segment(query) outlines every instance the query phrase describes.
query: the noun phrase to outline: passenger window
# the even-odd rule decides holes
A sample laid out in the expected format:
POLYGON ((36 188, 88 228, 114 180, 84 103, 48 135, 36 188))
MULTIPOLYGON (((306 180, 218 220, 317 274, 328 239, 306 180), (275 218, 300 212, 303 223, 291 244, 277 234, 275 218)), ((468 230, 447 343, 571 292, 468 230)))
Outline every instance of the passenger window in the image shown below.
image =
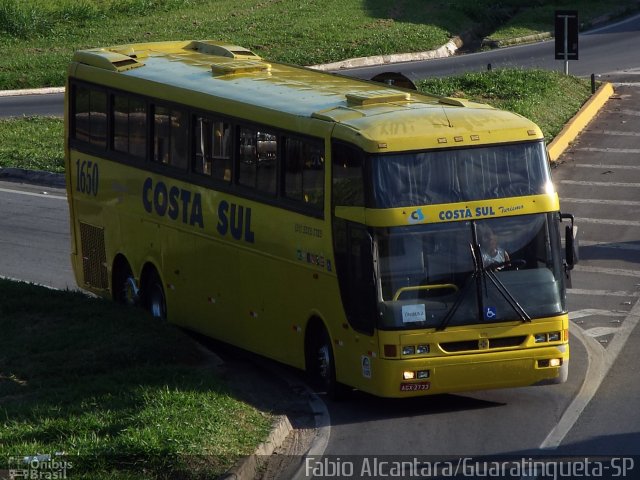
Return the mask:
POLYGON ((201 174, 227 182, 231 182, 231 128, 228 122, 215 120, 204 117, 197 117, 194 126, 195 130, 194 134, 195 144, 195 158, 194 171, 201 174))
POLYGON ((276 194, 278 144, 276 135, 260 130, 245 127, 241 127, 239 131, 238 180, 238 184, 248 187, 273 195, 276 194))
POLYGON ((146 158, 146 135, 147 129, 146 106, 144 101, 126 96, 120 95, 116 95, 113 100, 113 124, 114 128, 113 137, 113 149, 120 152, 127 153, 135 157, 142 158, 146 158))
POLYGON ((107 106, 106 101, 107 97, 104 91, 93 89, 83 86, 76 86, 75 90, 73 119, 74 117, 74 128, 73 137, 77 140, 89 143, 99 147, 106 148, 107 106))
POLYGON ((156 106, 154 114, 154 153, 153 160, 158 163, 175 167, 186 170, 187 166, 187 117, 183 111, 156 106))
POLYGON ((324 150, 320 142, 313 142, 295 138, 285 138, 284 165, 284 196, 321 210, 324 202, 324 150))

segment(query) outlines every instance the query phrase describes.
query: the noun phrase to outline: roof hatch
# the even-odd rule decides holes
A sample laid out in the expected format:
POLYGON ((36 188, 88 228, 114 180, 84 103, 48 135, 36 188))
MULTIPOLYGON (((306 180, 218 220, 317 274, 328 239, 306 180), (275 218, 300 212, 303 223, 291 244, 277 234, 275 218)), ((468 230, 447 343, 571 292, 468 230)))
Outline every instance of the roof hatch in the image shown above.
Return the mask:
POLYGON ((260 60, 260 57, 246 48, 239 46, 220 42, 208 41, 193 41, 185 48, 187 49, 194 50, 200 53, 226 57, 237 59, 249 59, 260 60))
POLYGON ((80 63, 107 70, 121 72, 145 65, 136 59, 126 55, 103 49, 95 49, 93 50, 78 51, 74 55, 73 60, 80 63))
POLYGON ((361 91, 346 93, 346 97, 348 105, 357 106, 362 106, 376 104, 396 102, 407 101, 411 100, 411 94, 407 92, 397 91, 387 89, 382 90, 361 91))
POLYGON ((271 64, 262 61, 246 60, 233 60, 231 61, 215 63, 211 64, 211 68, 214 75, 229 75, 246 73, 267 72, 271 71, 271 64))

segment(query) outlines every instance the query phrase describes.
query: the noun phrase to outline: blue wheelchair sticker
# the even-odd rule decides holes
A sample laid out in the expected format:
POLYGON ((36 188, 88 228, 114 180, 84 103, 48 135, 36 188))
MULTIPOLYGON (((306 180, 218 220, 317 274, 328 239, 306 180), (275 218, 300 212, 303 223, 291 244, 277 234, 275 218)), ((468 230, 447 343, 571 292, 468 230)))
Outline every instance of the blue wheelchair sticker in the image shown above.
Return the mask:
POLYGON ((485 316, 485 320, 493 320, 497 318, 497 311, 496 307, 485 307, 484 316, 485 316))

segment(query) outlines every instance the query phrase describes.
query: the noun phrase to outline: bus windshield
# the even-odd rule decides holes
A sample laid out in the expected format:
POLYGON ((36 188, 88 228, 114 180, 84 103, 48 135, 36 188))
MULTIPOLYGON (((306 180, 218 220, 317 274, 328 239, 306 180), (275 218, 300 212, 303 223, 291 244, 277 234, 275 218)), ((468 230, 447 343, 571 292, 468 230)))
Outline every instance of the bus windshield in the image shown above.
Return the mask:
POLYGON ((370 161, 373 184, 373 208, 387 208, 468 201, 549 193, 550 177, 544 142, 528 142, 524 143, 491 146, 404 153, 373 156, 370 161))
POLYGON ((448 326, 519 320, 523 321, 562 314, 565 310, 564 281, 557 219, 550 213, 490 219, 479 221, 457 222, 375 229, 378 275, 379 328, 384 329, 444 328, 448 326))

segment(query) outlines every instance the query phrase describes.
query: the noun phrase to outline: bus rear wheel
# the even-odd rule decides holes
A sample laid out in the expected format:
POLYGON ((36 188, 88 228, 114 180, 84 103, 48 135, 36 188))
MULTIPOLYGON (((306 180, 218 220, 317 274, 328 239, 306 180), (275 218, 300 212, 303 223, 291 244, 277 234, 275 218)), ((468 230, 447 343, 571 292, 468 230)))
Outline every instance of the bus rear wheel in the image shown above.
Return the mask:
POLYGON ((154 317, 164 321, 167 319, 166 299, 163 286, 159 276, 154 270, 149 276, 144 286, 144 305, 147 311, 154 317))
POLYGON ((129 265, 126 260, 121 260, 114 269, 113 282, 113 297, 116 302, 124 305, 133 306, 137 305, 139 302, 139 290, 135 278, 129 265))

